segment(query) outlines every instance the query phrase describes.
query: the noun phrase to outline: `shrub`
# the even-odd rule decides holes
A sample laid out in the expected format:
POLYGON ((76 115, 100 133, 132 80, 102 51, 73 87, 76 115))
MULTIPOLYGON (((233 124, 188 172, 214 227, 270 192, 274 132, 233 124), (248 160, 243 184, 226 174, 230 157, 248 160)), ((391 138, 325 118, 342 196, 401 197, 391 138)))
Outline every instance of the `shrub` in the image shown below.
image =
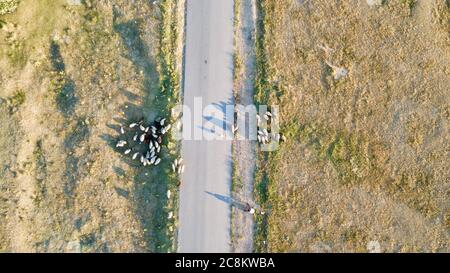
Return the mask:
POLYGON ((14 12, 17 8, 19 3, 19 0, 0 0, 0 15, 2 15, 14 12))

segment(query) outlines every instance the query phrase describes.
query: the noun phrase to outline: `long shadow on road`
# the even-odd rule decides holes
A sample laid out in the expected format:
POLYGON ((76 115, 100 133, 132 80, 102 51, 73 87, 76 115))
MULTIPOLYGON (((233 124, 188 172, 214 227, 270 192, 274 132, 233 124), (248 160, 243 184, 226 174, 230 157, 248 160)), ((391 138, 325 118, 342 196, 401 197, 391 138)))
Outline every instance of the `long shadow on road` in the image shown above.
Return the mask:
POLYGON ((244 211, 247 207, 247 205, 248 203, 242 200, 239 200, 231 198, 231 197, 218 194, 209 192, 210 191, 205 191, 205 193, 217 199, 218 200, 228 204, 231 206, 244 211))

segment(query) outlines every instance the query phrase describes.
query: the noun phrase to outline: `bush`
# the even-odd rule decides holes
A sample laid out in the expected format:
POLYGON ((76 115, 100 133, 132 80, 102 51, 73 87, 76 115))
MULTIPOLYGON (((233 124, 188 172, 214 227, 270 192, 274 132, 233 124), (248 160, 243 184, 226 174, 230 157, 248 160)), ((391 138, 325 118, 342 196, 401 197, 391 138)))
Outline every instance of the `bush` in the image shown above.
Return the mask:
POLYGON ((2 15, 14 12, 17 8, 19 3, 19 0, 0 0, 0 15, 2 15))

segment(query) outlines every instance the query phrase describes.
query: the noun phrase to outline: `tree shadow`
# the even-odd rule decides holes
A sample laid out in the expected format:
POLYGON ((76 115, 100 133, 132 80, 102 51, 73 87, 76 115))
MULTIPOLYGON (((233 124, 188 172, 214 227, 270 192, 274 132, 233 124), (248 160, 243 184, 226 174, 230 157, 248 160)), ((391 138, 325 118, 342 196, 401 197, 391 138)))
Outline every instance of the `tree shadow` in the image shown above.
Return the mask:
POLYGON ((129 196, 129 192, 127 190, 121 189, 123 188, 114 187, 114 188, 118 195, 124 197, 124 198, 128 198, 129 196))
POLYGON ((85 141, 89 138, 90 131, 88 126, 84 122, 85 118, 78 118, 76 122, 72 131, 65 137, 64 142, 64 149, 67 155, 65 162, 65 174, 66 180, 64 184, 64 192, 66 196, 69 207, 73 201, 73 194, 80 174, 78 166, 80 162, 80 158, 74 155, 73 151, 85 141))
POLYGON ((56 102, 58 110, 63 114, 65 118, 70 118, 74 113, 75 109, 78 99, 76 96, 76 87, 74 81, 67 76, 65 72, 65 65, 64 60, 61 54, 60 47, 55 41, 51 41, 49 54, 53 70, 57 73, 57 77, 55 86, 56 98, 56 102))

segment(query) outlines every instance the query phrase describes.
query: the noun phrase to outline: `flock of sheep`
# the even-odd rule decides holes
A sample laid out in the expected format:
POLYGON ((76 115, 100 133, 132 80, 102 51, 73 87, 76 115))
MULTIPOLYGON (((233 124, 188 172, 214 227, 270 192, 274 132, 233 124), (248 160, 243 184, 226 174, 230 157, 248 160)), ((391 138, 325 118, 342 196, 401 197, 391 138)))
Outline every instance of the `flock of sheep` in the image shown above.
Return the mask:
POLYGON ((272 132, 270 128, 272 127, 273 114, 269 111, 268 111, 263 115, 262 119, 259 114, 256 115, 257 121, 257 137, 258 143, 263 144, 267 144, 273 141, 277 142, 277 143, 286 141, 286 137, 282 133, 272 132), (262 120, 263 118, 268 126, 262 126, 262 120))
MULTIPOLYGON (((171 130, 171 124, 167 124, 165 118, 158 119, 148 126, 145 126, 143 120, 137 123, 133 123, 126 127, 122 126, 120 128, 120 133, 122 137, 116 144, 116 148, 123 149, 123 154, 131 156, 132 160, 139 160, 143 166, 159 165, 161 161, 161 157, 160 154, 163 143, 163 137, 171 130)), ((174 171, 181 173, 184 169, 184 166, 177 160, 173 167, 174 171)))

